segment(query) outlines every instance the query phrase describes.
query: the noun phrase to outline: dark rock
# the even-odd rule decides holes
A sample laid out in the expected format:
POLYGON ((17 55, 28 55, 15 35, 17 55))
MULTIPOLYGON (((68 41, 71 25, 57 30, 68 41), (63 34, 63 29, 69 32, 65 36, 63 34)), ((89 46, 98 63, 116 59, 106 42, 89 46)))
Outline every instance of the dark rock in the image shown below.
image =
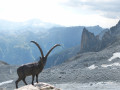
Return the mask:
POLYGON ((101 41, 100 41, 98 36, 96 36, 92 33, 90 32, 85 28, 83 30, 81 42, 80 52, 84 52, 95 51, 99 51, 100 49, 101 41))
POLYGON ((103 35, 98 34, 100 35, 95 36, 94 34, 90 32, 85 28, 83 29, 81 43, 80 52, 83 52, 81 53, 86 52, 95 52, 105 49, 107 47, 108 47, 116 42, 120 41, 120 36, 119 38, 120 32, 120 20, 117 25, 116 23, 116 26, 111 27, 108 31, 108 29, 104 31, 106 32, 102 33, 101 34, 103 35))

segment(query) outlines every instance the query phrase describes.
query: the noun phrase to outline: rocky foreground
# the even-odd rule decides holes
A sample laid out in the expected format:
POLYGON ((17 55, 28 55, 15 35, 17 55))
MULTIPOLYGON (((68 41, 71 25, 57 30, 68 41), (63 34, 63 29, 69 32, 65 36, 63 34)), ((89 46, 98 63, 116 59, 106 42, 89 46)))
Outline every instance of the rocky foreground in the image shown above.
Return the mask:
POLYGON ((46 83, 38 82, 40 83, 35 83, 34 86, 30 84, 31 85, 28 85, 21 87, 17 89, 14 90, 61 90, 57 88, 56 88, 52 85, 46 83))

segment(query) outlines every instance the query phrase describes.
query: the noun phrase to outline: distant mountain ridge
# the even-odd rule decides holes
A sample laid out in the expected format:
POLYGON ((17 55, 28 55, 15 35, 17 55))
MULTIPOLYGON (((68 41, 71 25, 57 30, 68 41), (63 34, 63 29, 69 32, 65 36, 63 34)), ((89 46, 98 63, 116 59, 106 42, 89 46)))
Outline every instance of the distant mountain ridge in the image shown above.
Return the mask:
POLYGON ((0 60, 0 66, 5 65, 9 65, 9 64, 5 62, 0 60))
POLYGON ((33 28, 40 27, 38 28, 45 29, 51 29, 49 28, 60 26, 58 25, 46 22, 44 22, 38 19, 33 19, 23 22, 16 22, 4 20, 0 20, 0 29, 3 30, 18 30, 30 27, 33 28))

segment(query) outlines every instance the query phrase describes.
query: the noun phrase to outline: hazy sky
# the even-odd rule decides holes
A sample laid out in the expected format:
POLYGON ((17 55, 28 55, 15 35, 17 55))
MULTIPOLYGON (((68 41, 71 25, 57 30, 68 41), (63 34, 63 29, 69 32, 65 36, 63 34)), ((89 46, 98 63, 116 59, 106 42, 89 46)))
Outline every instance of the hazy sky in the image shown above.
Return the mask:
POLYGON ((103 27, 110 27, 116 24, 120 18, 120 0, 0 0, 0 19, 5 19, 5 20, 21 22, 31 19, 39 19, 45 22, 48 22, 66 26, 76 26, 80 25, 87 26, 99 25, 103 27))

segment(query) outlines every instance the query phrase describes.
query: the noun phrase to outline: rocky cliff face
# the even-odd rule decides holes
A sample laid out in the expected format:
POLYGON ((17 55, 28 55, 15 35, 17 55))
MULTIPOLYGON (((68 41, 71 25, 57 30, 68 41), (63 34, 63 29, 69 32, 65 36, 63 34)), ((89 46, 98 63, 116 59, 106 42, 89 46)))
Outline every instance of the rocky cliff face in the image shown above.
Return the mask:
POLYGON ((101 33, 103 34, 101 38, 101 35, 99 35, 95 36, 94 34, 90 32, 86 29, 85 28, 83 29, 81 43, 80 52, 85 52, 96 51, 94 52, 99 51, 109 46, 115 42, 120 40, 120 36, 119 38, 120 32, 120 20, 117 25, 116 23, 116 26, 111 27, 110 29, 105 32, 103 33, 105 34, 101 33))
POLYGON ((85 28, 84 28, 82 33, 81 46, 80 48, 81 52, 85 52, 94 51, 98 51, 100 49, 101 41, 100 41, 98 36, 96 36, 92 33, 90 32, 85 28))

